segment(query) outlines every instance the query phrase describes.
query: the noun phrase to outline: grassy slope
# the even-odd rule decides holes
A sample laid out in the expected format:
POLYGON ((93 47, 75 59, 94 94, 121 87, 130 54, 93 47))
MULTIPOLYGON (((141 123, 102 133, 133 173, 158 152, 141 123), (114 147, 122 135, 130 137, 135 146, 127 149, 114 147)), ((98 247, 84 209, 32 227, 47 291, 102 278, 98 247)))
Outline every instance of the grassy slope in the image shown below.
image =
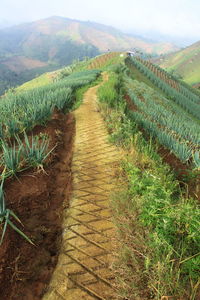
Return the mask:
POLYGON ((89 69, 93 69, 100 68, 105 70, 110 67, 112 68, 114 65, 118 64, 123 63, 124 59, 126 56, 126 54, 122 52, 108 52, 108 53, 101 55, 98 56, 92 59, 88 62, 87 67, 89 69))
POLYGON ((42 75, 27 82, 26 82, 20 86, 16 88, 16 91, 19 92, 27 90, 32 89, 43 86, 52 82, 53 78, 54 77, 50 75, 53 73, 44 73, 46 74, 42 74, 42 75))
POLYGON ((164 60, 160 60, 159 64, 160 64, 161 67, 165 68, 170 71, 174 71, 177 74, 181 75, 186 82, 190 84, 195 84, 200 82, 200 42, 197 42, 191 46, 184 49, 174 54, 167 56, 164 60))
MULTIPOLYGON (((113 57, 109 58, 109 53, 104 54, 88 60, 78 62, 73 64, 69 66, 73 71, 73 72, 77 72, 89 69, 99 69, 97 68, 105 69, 111 67, 116 64, 121 63, 124 61, 125 56, 121 57, 120 54, 122 53, 113 53, 113 57)), ((46 85, 52 82, 54 78, 56 78, 63 71, 68 68, 67 66, 66 68, 55 70, 57 71, 45 73, 31 80, 26 82, 15 89, 18 92, 24 91, 32 89, 46 85)), ((83 88, 83 91, 86 87, 87 89, 87 86, 83 88)))
POLYGON ((81 71, 86 70, 89 64, 91 63, 92 59, 87 60, 89 61, 81 61, 68 66, 68 67, 56 70, 57 71, 49 72, 45 73, 31 80, 26 82, 15 89, 18 92, 24 91, 40 87, 48 84, 53 82, 54 78, 57 78, 65 69, 69 67, 73 72, 77 72, 81 71))

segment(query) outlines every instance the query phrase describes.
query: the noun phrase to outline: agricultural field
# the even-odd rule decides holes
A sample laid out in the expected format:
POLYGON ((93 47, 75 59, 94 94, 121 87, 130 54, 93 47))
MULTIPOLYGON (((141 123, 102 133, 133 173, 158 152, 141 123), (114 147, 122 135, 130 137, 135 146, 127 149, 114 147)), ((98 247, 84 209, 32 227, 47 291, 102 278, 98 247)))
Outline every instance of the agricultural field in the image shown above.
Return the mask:
MULTIPOLYGON (((177 96, 179 82, 171 82, 164 71, 165 76, 154 78, 155 74, 145 69, 147 62, 143 61, 143 66, 135 70, 131 65, 135 60, 141 64, 141 58, 127 58, 126 66, 122 65, 116 73, 112 73, 110 81, 100 88, 99 93, 100 108, 104 117, 110 136, 111 141, 127 151, 121 165, 121 178, 118 173, 119 181, 112 202, 115 219, 119 232, 119 242, 121 247, 116 265, 116 276, 121 297, 128 299, 198 299, 200 294, 199 287, 199 255, 200 247, 198 231, 200 227, 199 192, 199 120, 183 106, 179 104, 175 97, 170 97, 171 85, 174 84, 173 93, 177 96), (116 91, 121 91, 116 97, 116 91)), ((194 91, 189 88, 183 95, 199 102, 194 91)), ((180 87, 179 93, 183 92, 180 87)))
POLYGON ((91 60, 87 67, 89 69, 108 68, 106 67, 112 66, 119 63, 123 62, 125 55, 125 53, 121 52, 109 52, 109 53, 98 56, 96 58, 92 59, 91 60))
POLYGON ((41 299, 46 300, 57 299, 58 295, 63 299, 78 299, 179 300, 200 300, 200 241, 199 237, 200 223, 199 201, 200 197, 200 95, 195 89, 179 80, 155 64, 136 56, 128 57, 123 52, 109 52, 92 59, 77 61, 66 67, 52 73, 47 73, 9 92, 0 99, 0 217, 1 223, 0 246, 0 276, 1 280, 0 293, 6 299, 41 299))
POLYGON ((133 103, 136 105, 136 109, 132 114, 140 125, 158 139, 160 143, 171 151, 184 163, 190 163, 194 169, 198 169, 200 166, 199 154, 200 138, 199 118, 200 114, 199 106, 200 102, 200 97, 194 92, 183 85, 176 81, 164 71, 148 62, 143 62, 137 58, 133 58, 128 62, 133 65, 138 69, 158 88, 167 96, 164 97, 147 86, 129 78, 126 78, 126 84, 128 91, 128 95, 133 103))
POLYGON ((170 55, 168 55, 156 60, 156 61, 161 67, 166 69, 167 71, 176 75, 180 77, 187 83, 192 85, 196 85, 199 84, 200 80, 200 42, 196 42, 190 46, 185 48, 170 55))
MULTIPOLYGON (((5 271, 8 265, 12 264, 13 257, 18 257, 17 267, 26 264, 28 269, 32 271, 28 278, 32 278, 39 268, 45 272, 44 279, 42 273, 35 282, 36 286, 41 280, 45 284, 51 273, 56 262, 57 253, 53 254, 58 248, 61 231, 61 219, 58 220, 56 216, 61 213, 63 197, 58 185, 64 184, 60 176, 66 180, 66 184, 70 185, 71 179, 69 172, 72 147, 72 140, 74 132, 74 117, 69 113, 76 101, 76 95, 79 90, 95 81, 101 72, 96 70, 87 71, 72 74, 66 78, 53 83, 26 90, 9 93, 1 99, 0 105, 1 109, 0 129, 1 153, 0 167, 1 175, 0 198, 1 219, 2 229, 0 242, 1 246, 0 256, 4 255, 4 260, 1 259, 1 288, 0 295, 4 294, 7 300, 14 297, 16 293, 16 299, 22 299, 20 295, 25 294, 29 284, 26 280, 26 276, 17 271, 13 273, 11 268, 10 272, 5 271), (66 170, 62 170, 62 153, 66 146, 69 151, 66 161, 66 170), (11 291, 10 286, 13 280, 17 284, 11 291), (18 284, 23 276, 26 284, 18 284), (15 253, 11 254, 8 249, 16 248, 15 253), (58 188, 53 185, 57 179, 58 188), (6 286, 8 295, 4 293, 6 286), (40 256, 37 253, 40 246, 40 256), (21 294, 15 290, 22 290, 21 294), (50 206, 54 212, 49 210, 50 206)), ((39 287, 37 293, 42 292, 39 287)))

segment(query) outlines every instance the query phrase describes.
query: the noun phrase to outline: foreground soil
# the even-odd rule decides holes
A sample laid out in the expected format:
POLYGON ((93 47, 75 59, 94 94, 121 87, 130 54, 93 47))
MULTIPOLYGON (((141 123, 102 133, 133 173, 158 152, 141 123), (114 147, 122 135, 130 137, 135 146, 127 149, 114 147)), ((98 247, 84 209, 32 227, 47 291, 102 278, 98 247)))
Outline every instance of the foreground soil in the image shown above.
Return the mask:
MULTIPOLYGON (((115 169, 119 159, 119 154, 115 147, 108 143, 108 137, 103 120, 96 106, 96 94, 98 85, 89 89, 85 94, 83 104, 75 111, 76 125, 76 133, 72 166, 73 178, 73 193, 70 202, 70 208, 66 210, 63 215, 63 240, 59 258, 57 265, 47 292, 42 300, 53 300, 64 299, 68 300, 117 299, 115 292, 115 275, 112 269, 113 257, 113 251, 115 248, 115 242, 113 239, 116 233, 112 220, 112 214, 109 202, 110 194, 115 187, 114 175, 115 169)), ((108 79, 106 73, 103 74, 104 82, 108 79)))
POLYGON ((19 224, 19 228, 32 239, 36 246, 33 246, 26 241, 17 233, 9 228, 7 231, 3 244, 0 248, 0 300, 16 299, 25 300, 33 300, 41 299, 45 293, 58 259, 58 255, 61 243, 62 225, 62 212, 69 204, 72 178, 71 173, 72 148, 75 125, 74 118, 71 114, 65 115, 61 113, 55 112, 52 119, 46 127, 38 126, 34 129, 33 134, 46 133, 50 136, 51 140, 50 147, 57 146, 44 172, 35 170, 27 171, 23 173, 16 179, 8 179, 5 185, 5 190, 7 206, 13 210, 24 224, 24 229, 19 224))

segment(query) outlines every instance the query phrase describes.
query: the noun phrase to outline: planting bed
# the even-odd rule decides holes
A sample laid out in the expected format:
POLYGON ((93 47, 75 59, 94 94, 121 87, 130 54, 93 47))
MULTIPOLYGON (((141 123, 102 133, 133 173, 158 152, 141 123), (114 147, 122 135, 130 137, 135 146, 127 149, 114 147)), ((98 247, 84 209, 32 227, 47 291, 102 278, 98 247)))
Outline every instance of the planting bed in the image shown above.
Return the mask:
POLYGON ((35 243, 35 246, 31 245, 16 232, 12 229, 8 228, 2 245, 0 248, 0 298, 8 300, 10 299, 31 300, 41 299, 46 290, 52 274, 57 262, 61 241, 62 225, 62 210, 67 207, 71 190, 71 168, 72 146, 73 138, 75 127, 74 119, 71 114, 65 115, 56 111, 47 127, 39 126, 35 127, 33 134, 46 133, 50 136, 50 148, 58 144, 48 162, 45 172, 41 170, 31 170, 21 173, 18 178, 8 179, 5 183, 5 192, 7 207, 13 210, 20 219, 24 225, 24 228, 18 225, 21 230, 35 243))
MULTIPOLYGON (((160 144, 157 153, 162 157, 163 161, 169 165, 171 169, 175 172, 176 177, 178 180, 180 184, 180 186, 184 185, 184 189, 187 186, 186 190, 190 196, 196 198, 200 201, 200 191, 198 187, 200 180, 199 176, 195 178, 195 176, 191 177, 192 171, 192 170, 191 166, 187 164, 182 162, 168 149, 160 144)), ((132 111, 138 111, 137 107, 131 99, 129 95, 126 94, 124 98, 127 104, 128 108, 132 111)), ((140 128, 140 129, 143 133, 146 139, 150 138, 149 137, 148 133, 142 128, 140 128)))

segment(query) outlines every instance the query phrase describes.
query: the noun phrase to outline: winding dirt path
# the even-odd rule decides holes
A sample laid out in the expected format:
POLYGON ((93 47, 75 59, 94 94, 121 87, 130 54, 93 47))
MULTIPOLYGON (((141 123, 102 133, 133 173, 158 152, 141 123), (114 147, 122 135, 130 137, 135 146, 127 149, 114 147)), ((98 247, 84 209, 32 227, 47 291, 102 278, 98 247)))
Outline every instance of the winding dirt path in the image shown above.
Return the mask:
MULTIPOLYGON (((114 244, 112 238, 115 234, 115 229, 111 219, 111 211, 109 205, 109 195, 112 191, 115 185, 114 180, 114 165, 119 159, 119 155, 115 147, 108 143, 108 138, 103 119, 97 109, 96 102, 98 85, 89 89, 85 94, 83 104, 75 111, 76 125, 76 133, 72 166, 73 178, 73 193, 69 209, 64 210, 63 231, 63 241, 60 256, 49 287, 47 293, 44 295, 43 300, 51 300, 64 299, 69 300, 116 299, 114 281, 114 275, 111 268, 113 257, 114 244)), ((104 72, 103 77, 104 82, 108 79, 108 75, 104 72)))

